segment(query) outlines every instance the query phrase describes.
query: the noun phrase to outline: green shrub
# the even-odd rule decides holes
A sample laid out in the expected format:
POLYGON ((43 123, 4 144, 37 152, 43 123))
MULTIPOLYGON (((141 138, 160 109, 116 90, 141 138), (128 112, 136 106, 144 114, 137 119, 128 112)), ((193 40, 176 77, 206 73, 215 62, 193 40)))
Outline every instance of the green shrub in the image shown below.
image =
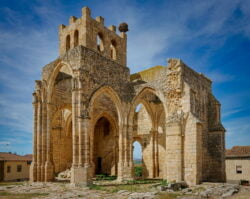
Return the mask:
POLYGON ((96 175, 96 180, 113 180, 117 179, 117 176, 111 176, 107 174, 100 174, 96 175))
POLYGON ((165 186, 169 184, 168 183, 167 180, 162 180, 161 185, 165 186))
POLYGON ((134 167, 135 177, 142 177, 143 171, 143 167, 141 166, 136 166, 134 167))

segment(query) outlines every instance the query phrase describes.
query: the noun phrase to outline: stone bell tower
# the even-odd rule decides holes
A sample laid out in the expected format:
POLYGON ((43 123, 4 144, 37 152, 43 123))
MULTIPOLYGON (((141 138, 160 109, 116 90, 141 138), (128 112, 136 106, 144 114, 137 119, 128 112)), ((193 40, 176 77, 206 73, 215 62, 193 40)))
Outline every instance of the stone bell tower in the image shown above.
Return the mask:
POLYGON ((79 45, 86 47, 99 53, 103 56, 113 59, 116 62, 121 65, 126 66, 126 50, 127 36, 125 32, 128 30, 125 23, 120 25, 119 29, 121 33, 119 36, 116 32, 116 26, 112 25, 108 28, 104 26, 104 17, 99 16, 94 19, 91 16, 91 10, 87 7, 82 7, 82 15, 79 19, 73 16, 70 17, 68 26, 63 25, 63 24, 59 26, 59 52, 60 56, 64 55, 67 51, 79 45))

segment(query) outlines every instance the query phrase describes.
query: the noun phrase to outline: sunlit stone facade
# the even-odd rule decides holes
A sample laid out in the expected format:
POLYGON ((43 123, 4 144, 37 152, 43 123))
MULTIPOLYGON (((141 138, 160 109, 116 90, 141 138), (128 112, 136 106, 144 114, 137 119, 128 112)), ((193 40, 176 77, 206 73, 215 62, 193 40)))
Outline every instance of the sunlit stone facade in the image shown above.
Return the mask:
POLYGON ((177 59, 169 59, 167 67, 159 66, 131 75, 126 63, 127 28, 125 23, 119 27, 120 34, 116 34, 116 26, 105 28, 103 17, 91 18, 90 8, 84 7, 80 18, 70 17, 69 26, 60 25, 59 30, 59 50, 60 56, 54 61, 43 67, 41 80, 36 80, 35 89, 33 94, 34 120, 33 162, 31 168, 31 181, 52 181, 57 173, 71 168, 71 183, 88 185, 95 174, 104 173, 117 176, 117 180, 128 180, 134 178, 133 169, 133 144, 136 140, 142 145, 143 167, 143 178, 161 178, 170 181, 185 181, 189 184, 197 184, 203 181, 225 181, 224 144, 224 137, 225 131, 220 120, 220 105, 213 95, 211 89, 211 81, 203 75, 196 72, 177 59), (140 104, 140 108, 136 108, 140 104))

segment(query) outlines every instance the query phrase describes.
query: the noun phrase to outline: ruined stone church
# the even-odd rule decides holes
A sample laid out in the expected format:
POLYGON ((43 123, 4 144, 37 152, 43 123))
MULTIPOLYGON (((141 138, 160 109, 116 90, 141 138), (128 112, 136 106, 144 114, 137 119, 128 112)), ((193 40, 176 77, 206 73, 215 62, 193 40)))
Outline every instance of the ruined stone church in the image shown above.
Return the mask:
POLYGON ((86 185, 90 183, 96 174, 104 173, 117 176, 118 181, 134 179, 133 146, 134 141, 139 142, 142 148, 143 177, 165 179, 169 181, 186 181, 190 186, 205 181, 225 181, 225 164, 224 160, 225 142, 225 132, 220 119, 220 104, 212 93, 211 80, 201 74, 194 71, 179 59, 169 59, 167 66, 156 66, 132 75, 126 63, 127 39, 128 24, 124 23, 120 24, 118 34, 115 26, 104 27, 104 18, 100 17, 92 18, 90 8, 84 7, 80 18, 70 17, 68 26, 59 25, 59 57, 42 68, 41 80, 36 80, 33 96, 34 119, 33 160, 30 171, 31 181, 53 181, 57 174, 67 169, 71 169, 71 182, 86 185))

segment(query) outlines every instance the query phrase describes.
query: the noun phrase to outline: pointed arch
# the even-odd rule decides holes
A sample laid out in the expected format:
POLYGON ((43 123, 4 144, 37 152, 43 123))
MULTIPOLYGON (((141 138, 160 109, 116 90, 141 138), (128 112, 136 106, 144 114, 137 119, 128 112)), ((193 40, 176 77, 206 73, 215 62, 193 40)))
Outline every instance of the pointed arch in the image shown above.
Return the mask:
POLYGON ((65 67, 69 70, 70 74, 72 77, 73 79, 73 71, 72 67, 68 64, 64 62, 62 62, 58 63, 54 68, 53 71, 49 77, 48 79, 47 90, 47 102, 50 103, 51 101, 54 85, 56 78, 58 74, 63 67, 65 67))
POLYGON ((153 94, 159 98, 163 105, 164 110, 165 114, 167 114, 165 101, 163 95, 158 91, 157 93, 156 89, 155 89, 151 87, 143 87, 133 99, 131 103, 131 106, 129 111, 128 120, 131 123, 133 120, 134 115, 134 111, 137 105, 141 103, 142 104, 143 104, 149 114, 153 125, 152 111, 150 105, 144 100, 141 98, 144 96, 148 93, 149 93, 153 94))
POLYGON ((115 40, 111 40, 110 49, 110 55, 111 59, 116 60, 117 58, 117 44, 115 40))
POLYGON ((104 37, 102 33, 100 32, 99 32, 96 37, 97 50, 100 52, 104 51, 104 37))
POLYGON ((70 48, 70 41, 71 43, 70 39, 70 35, 67 35, 66 38, 66 42, 65 40, 66 46, 65 44, 66 49, 66 53, 70 48))
POLYGON ((93 125, 95 125, 99 119, 103 117, 107 118, 114 128, 115 128, 116 132, 118 132, 118 128, 120 127, 118 127, 116 122, 114 118, 110 114, 106 112, 104 112, 100 113, 95 119, 94 118, 93 125))
POLYGON ((75 30, 74 35, 74 47, 78 46, 79 44, 79 31, 77 30, 75 30))
POLYGON ((116 110, 118 114, 118 119, 120 123, 122 115, 121 113, 122 111, 122 104, 119 95, 109 86, 104 86, 98 89, 93 93, 92 94, 90 98, 90 102, 89 106, 92 110, 93 106, 94 108, 93 104, 98 97, 103 94, 107 95, 114 104, 116 108, 116 110))

